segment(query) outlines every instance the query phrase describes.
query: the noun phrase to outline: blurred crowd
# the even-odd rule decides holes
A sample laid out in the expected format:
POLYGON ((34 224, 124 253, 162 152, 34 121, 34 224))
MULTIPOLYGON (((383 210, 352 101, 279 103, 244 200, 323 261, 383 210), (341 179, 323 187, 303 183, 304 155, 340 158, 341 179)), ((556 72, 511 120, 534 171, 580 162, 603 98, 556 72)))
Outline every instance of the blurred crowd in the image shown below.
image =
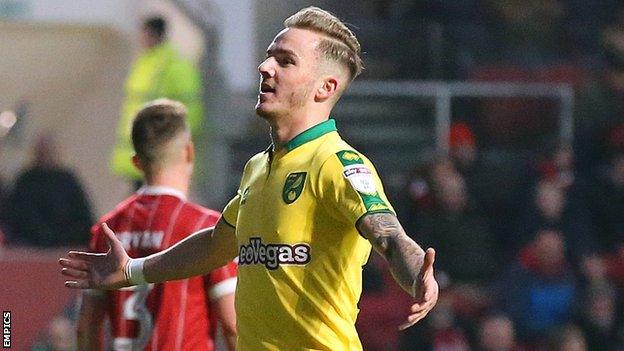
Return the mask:
POLYGON ((465 123, 459 122, 451 126, 449 155, 434 158, 430 163, 415 170, 403 193, 407 199, 398 210, 407 232, 420 244, 437 249, 437 272, 441 287, 440 301, 430 317, 402 335, 391 328, 400 321, 389 324, 387 335, 375 332, 379 315, 397 319, 393 312, 410 305, 400 290, 394 289, 382 262, 373 259, 365 271, 365 287, 359 324, 367 350, 387 350, 388 340, 395 340, 395 349, 410 350, 624 350, 624 180, 624 149, 614 145, 605 159, 587 177, 575 167, 575 154, 571 145, 554 145, 526 165, 524 174, 514 176, 515 182, 492 178, 505 176, 483 162, 478 152, 476 137, 465 123))
MULTIPOLYGON (((575 89, 574 140, 560 140, 556 134, 557 122, 551 117, 557 106, 552 103, 519 98, 467 102, 455 110, 449 137, 449 153, 431 156, 429 162, 416 168, 398 195, 397 210, 405 229, 417 242, 437 249, 437 270, 442 289, 438 305, 425 321, 401 334, 393 327, 401 321, 394 313, 410 304, 392 284, 383 263, 373 258, 365 271, 365 292, 362 299, 359 326, 366 350, 485 350, 492 351, 585 350, 624 351, 624 5, 619 1, 598 0, 590 2, 567 0, 525 1, 439 1, 416 2, 378 1, 374 13, 382 24, 394 21, 414 29, 415 37, 407 36, 401 45, 410 47, 414 56, 391 56, 397 66, 373 59, 373 76, 411 78, 568 83, 575 89), (388 327, 379 332, 379 320, 387 321, 388 327), (397 70, 375 70, 377 64, 397 70)), ((374 46, 369 55, 376 56, 374 46)))
MULTIPOLYGON (((624 150, 617 150, 597 169, 594 177, 586 178, 575 168, 574 153, 570 145, 557 145, 525 166, 525 174, 515 177, 522 180, 511 184, 491 179, 501 174, 480 161, 475 137, 466 124, 459 122, 451 127, 449 157, 436 157, 427 165, 415 171, 405 189, 406 205, 398 210, 408 233, 425 247, 434 247, 437 251, 437 272, 441 287, 440 301, 430 317, 422 323, 400 335, 394 332, 398 350, 624 350, 624 338, 624 215, 624 150)), ((391 282, 385 283, 383 264, 373 259, 373 266, 365 270, 369 284, 363 298, 363 315, 369 304, 379 305, 378 312, 388 314, 401 309, 388 308, 387 301, 409 307, 409 300, 402 299, 401 292, 390 289, 391 282)), ((368 350, 386 350, 386 342, 375 345, 376 340, 369 341, 368 350)), ((374 327, 361 320, 360 328, 374 327)), ((376 339, 372 332, 361 334, 376 339)))

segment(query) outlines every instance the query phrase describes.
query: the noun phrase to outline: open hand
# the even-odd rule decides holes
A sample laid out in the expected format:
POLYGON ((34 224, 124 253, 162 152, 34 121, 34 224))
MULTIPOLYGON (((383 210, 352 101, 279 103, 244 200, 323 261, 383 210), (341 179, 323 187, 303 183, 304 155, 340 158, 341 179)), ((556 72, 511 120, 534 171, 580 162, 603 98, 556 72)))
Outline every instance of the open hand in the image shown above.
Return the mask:
POLYGON ((113 231, 103 222, 102 229, 109 245, 109 249, 107 253, 94 253, 71 251, 67 254, 69 258, 59 258, 59 264, 63 267, 61 273, 69 278, 65 282, 65 286, 69 288, 80 289, 115 289, 130 285, 124 273, 124 268, 128 261, 129 257, 121 243, 116 237, 113 231))
POLYGON ((410 307, 410 315, 409 315, 406 322, 399 326, 399 330, 403 330, 413 325, 426 316, 435 305, 438 299, 439 287, 434 275, 433 264, 435 260, 435 250, 432 248, 428 248, 425 254, 423 265, 420 273, 419 278, 414 287, 414 296, 418 301, 410 307))

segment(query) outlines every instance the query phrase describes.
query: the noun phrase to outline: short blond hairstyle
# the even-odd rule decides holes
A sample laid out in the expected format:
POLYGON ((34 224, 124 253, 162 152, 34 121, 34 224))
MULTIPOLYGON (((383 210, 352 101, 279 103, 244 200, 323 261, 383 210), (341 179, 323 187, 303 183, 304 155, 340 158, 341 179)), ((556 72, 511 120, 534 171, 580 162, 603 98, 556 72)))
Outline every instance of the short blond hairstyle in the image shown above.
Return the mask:
POLYGON ((360 56, 361 52, 360 44, 356 37, 353 33, 342 21, 332 14, 317 7, 306 7, 291 16, 284 21, 285 28, 294 28, 307 29, 324 34, 327 38, 321 41, 317 49, 318 49, 325 59, 336 62, 348 68, 351 81, 357 77, 363 69, 363 63, 360 56))

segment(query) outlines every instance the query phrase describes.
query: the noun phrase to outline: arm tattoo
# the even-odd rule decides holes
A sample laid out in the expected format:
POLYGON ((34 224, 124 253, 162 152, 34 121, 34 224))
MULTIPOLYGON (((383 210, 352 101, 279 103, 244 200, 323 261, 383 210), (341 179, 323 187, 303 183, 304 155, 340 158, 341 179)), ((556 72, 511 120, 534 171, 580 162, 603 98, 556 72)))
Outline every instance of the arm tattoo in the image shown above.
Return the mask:
POLYGON ((361 234, 370 242, 376 251, 388 261, 392 275, 399 285, 408 293, 413 294, 413 283, 419 279, 420 271, 422 267, 424 259, 424 252, 419 245, 407 236, 395 215, 388 213, 378 213, 366 215, 358 221, 356 225, 361 234))

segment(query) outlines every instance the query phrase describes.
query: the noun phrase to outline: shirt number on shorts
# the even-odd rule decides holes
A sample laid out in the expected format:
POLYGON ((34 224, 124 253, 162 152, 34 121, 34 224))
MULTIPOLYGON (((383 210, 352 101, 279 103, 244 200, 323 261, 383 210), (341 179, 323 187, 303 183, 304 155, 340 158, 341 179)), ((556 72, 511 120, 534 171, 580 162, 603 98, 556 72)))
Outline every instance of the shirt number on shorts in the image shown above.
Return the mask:
POLYGON ((147 285, 132 286, 119 289, 119 290, 132 293, 123 301, 122 314, 123 321, 135 321, 138 325, 138 332, 136 337, 115 337, 113 348, 117 351, 127 351, 144 350, 151 337, 153 326, 153 317, 146 305, 146 300, 149 293, 153 289, 153 284, 145 284, 147 285))

